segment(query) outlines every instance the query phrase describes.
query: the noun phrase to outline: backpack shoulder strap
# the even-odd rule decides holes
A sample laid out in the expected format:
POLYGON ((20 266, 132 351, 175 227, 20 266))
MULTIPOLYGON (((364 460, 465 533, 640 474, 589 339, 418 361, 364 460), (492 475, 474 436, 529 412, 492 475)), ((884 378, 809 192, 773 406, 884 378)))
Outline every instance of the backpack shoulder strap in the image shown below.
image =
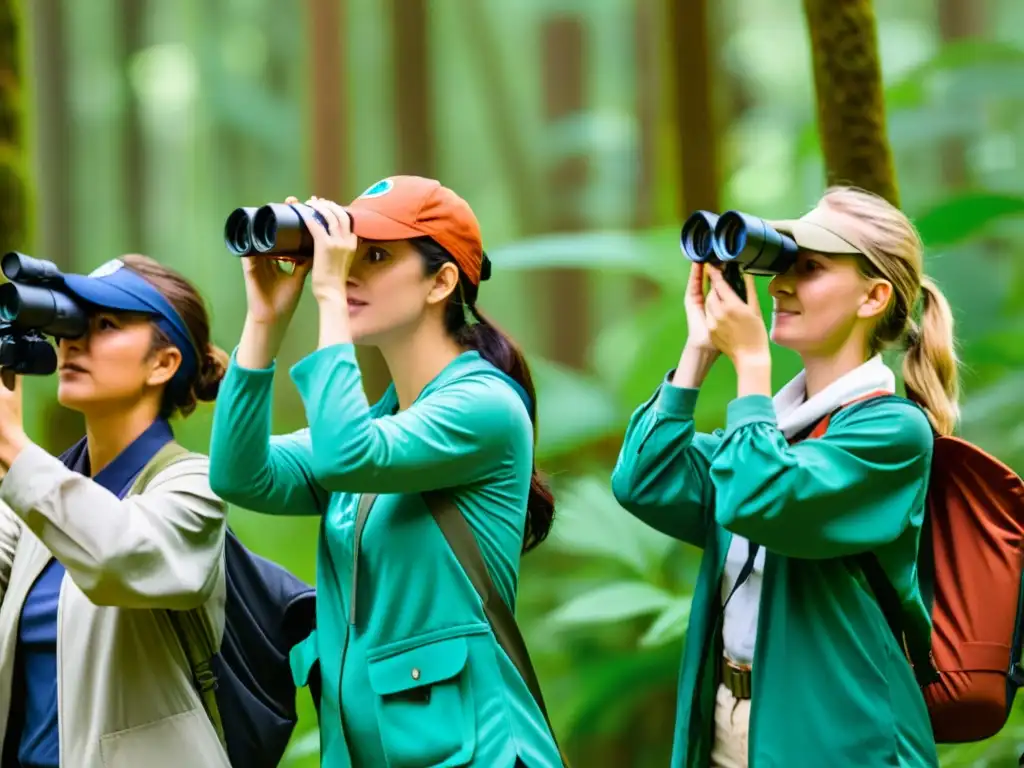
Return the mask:
MULTIPOLYGON (((852 559, 860 568, 897 642, 910 662, 919 685, 924 687, 938 680, 938 673, 932 657, 930 637, 916 637, 905 632, 902 607, 899 596, 874 552, 869 551, 854 555, 852 559)), ((841 405, 817 423, 806 437, 819 438, 825 434, 832 418, 840 411, 850 407, 864 407, 898 398, 918 407, 914 401, 880 389, 864 395, 841 405)), ((927 546, 928 520, 926 515, 925 523, 926 527, 922 534, 922 545, 927 546)))
POLYGON ((136 477, 126 496, 134 495, 143 492, 156 476, 173 464, 191 454, 188 450, 172 439, 157 451, 136 477))
MULTIPOLYGON (((204 707, 222 745, 226 745, 222 722, 215 696, 216 676, 212 668, 212 660, 218 650, 212 645, 202 619, 196 610, 184 611, 167 610, 166 614, 187 658, 192 673, 193 681, 204 707)), ((126 496, 142 493, 157 475, 178 461, 191 455, 190 451, 172 439, 158 450, 137 476, 126 496)))
POLYGON ((453 499, 444 492, 436 491, 423 494, 430 511, 454 553, 482 600, 484 611, 500 645, 513 662, 538 705, 547 723, 553 739, 555 738, 536 674, 525 643, 512 611, 497 592, 472 529, 453 499))

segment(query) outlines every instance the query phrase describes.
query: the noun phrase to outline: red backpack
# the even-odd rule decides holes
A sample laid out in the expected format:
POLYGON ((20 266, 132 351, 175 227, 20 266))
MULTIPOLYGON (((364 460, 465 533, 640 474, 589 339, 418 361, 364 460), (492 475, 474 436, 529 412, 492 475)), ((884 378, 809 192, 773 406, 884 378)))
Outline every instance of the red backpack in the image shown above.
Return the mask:
MULTIPOLYGON (((1008 717, 1018 688, 1024 684, 1022 649, 1024 642, 1024 481, 1010 468, 975 445, 956 437, 936 435, 918 563, 922 595, 934 625, 930 638, 912 638, 903 632, 899 597, 872 552, 857 558, 890 626, 907 655, 922 688, 937 743, 961 743, 988 739, 1000 731, 1008 717)), ((867 404, 899 396, 875 391, 843 405, 815 426, 808 438, 820 437, 826 433, 831 416, 856 402, 867 404)))

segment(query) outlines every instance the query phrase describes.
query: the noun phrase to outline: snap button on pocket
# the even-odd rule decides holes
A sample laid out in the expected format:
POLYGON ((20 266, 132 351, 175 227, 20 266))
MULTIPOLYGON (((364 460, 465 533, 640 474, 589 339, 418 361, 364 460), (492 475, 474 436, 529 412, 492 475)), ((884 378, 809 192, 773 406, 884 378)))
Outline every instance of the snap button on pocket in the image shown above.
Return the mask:
POLYGON ((411 672, 411 675, 414 680, 419 680, 420 676, 420 670, 417 668, 413 668, 411 672))

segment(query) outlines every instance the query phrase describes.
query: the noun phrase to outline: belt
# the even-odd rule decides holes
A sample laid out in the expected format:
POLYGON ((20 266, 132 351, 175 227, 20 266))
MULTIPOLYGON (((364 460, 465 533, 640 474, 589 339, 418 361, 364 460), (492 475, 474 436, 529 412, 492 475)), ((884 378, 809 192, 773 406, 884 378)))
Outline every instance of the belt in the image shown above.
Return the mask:
POLYGON ((721 680, 737 699, 751 699, 751 669, 749 665, 740 664, 723 656, 721 666, 721 680))

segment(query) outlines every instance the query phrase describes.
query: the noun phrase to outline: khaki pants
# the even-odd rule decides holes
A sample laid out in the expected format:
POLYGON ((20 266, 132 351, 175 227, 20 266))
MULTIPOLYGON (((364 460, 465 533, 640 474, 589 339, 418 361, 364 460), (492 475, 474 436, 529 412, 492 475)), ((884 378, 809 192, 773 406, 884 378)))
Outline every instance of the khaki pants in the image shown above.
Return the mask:
POLYGON ((715 739, 710 758, 710 768, 748 768, 748 743, 750 708, 751 703, 749 699, 736 699, 732 693, 724 684, 719 684, 716 696, 715 719, 715 739))

